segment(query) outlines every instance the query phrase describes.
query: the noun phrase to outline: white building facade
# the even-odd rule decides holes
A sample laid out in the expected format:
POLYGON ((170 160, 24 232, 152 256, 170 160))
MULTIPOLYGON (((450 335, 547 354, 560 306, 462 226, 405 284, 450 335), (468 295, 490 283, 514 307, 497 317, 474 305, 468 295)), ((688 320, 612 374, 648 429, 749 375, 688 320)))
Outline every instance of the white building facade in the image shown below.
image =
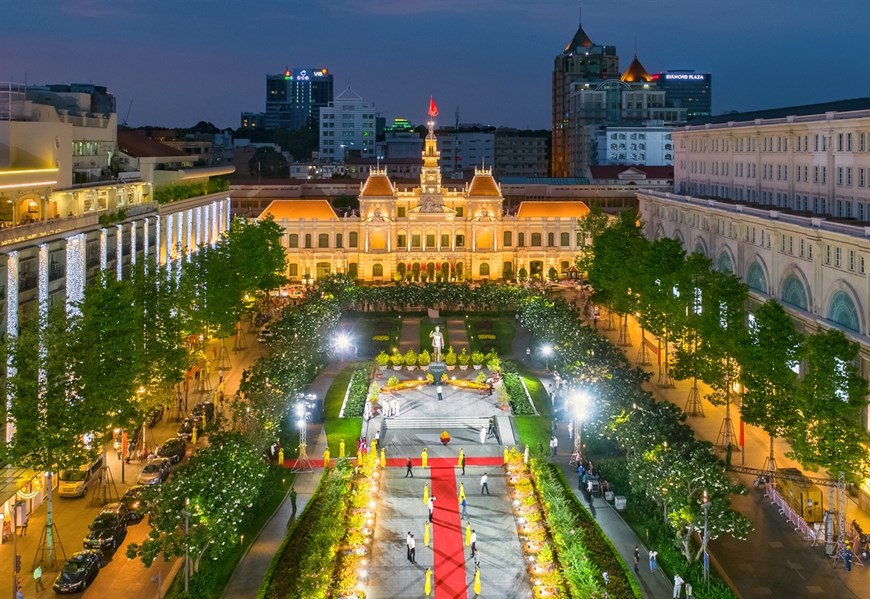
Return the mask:
POLYGON ((323 160, 343 161, 346 154, 351 151, 358 152, 362 158, 374 158, 376 153, 376 113, 374 104, 365 102, 361 96, 348 87, 325 107, 320 109, 320 155, 323 160))

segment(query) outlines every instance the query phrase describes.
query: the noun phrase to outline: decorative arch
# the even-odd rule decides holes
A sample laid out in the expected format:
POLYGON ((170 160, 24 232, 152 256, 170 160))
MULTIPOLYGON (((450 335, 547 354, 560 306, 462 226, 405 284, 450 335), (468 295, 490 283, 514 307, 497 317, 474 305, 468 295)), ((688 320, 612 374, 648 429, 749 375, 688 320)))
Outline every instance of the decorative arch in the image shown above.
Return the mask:
POLYGON ((680 230, 676 230, 674 233, 673 238, 679 241, 683 248, 687 247, 684 236, 680 230))
POLYGON ((656 227, 654 234, 654 240, 662 239, 662 238, 666 237, 664 229, 662 225, 658 224, 656 227))
POLYGON ((750 264, 746 272, 745 280, 750 289, 766 294, 770 293, 766 274, 763 265, 757 260, 753 260, 750 264))
POLYGON ((479 275, 482 276, 488 277, 490 274, 490 267, 488 263, 485 262, 480 264, 479 269, 479 275))
POLYGON ((733 259, 728 248, 726 247, 721 250, 716 261, 716 269, 721 272, 731 273, 735 272, 733 259))
POLYGON ((709 258, 709 254, 706 243, 703 238, 699 237, 696 240, 693 252, 697 253, 709 258))
POLYGON ((857 333, 861 333, 861 314, 859 308, 859 302, 855 301, 854 295, 848 287, 841 283, 835 286, 840 287, 834 290, 830 297, 826 314, 827 319, 849 330, 857 333))
MULTIPOLYGON (((384 272, 382 263, 375 263, 372 267, 372 277, 383 277, 384 272)), ((404 266, 404 264, 400 264, 400 266, 404 266)))
POLYGON ((792 272, 791 274, 787 275, 783 282, 782 286, 781 299, 785 303, 803 310, 808 311, 809 299, 806 287, 796 272, 792 272))

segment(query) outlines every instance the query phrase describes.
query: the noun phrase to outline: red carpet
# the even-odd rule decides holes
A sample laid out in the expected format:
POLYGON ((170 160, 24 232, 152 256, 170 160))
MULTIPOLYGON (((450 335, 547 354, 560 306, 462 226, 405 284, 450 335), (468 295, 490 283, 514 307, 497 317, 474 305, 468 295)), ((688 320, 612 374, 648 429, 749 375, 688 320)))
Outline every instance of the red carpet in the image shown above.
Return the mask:
POLYGON ((465 574, 465 548, 463 544, 462 524, 460 520, 455 471, 457 458, 433 458, 429 460, 431 483, 431 494, 436 498, 433 527, 434 579, 434 599, 468 599, 465 574))

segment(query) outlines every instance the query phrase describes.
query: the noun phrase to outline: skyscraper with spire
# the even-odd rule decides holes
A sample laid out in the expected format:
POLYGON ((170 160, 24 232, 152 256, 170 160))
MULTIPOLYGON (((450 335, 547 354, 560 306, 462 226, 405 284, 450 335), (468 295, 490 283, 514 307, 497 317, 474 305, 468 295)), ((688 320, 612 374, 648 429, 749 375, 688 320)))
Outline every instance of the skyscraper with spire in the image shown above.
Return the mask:
POLYGON ((588 136, 578 134, 572 127, 569 117, 570 105, 569 99, 573 84, 578 83, 596 84, 608 79, 619 79, 620 75, 618 58, 615 46, 597 45, 587 36, 580 23, 576 32, 564 49, 555 59, 552 80, 552 151, 551 174, 555 177, 581 176, 585 173, 573 173, 571 157, 576 153, 574 145, 582 142, 588 136))

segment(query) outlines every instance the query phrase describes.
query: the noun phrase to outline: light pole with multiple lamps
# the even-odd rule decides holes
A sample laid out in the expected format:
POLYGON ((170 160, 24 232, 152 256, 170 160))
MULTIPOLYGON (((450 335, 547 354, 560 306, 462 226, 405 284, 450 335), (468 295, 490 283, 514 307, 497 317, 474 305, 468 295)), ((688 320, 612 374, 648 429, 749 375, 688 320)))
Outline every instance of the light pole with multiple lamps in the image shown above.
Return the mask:
POLYGON ((549 372, 549 358, 553 353, 553 348, 550 344, 546 344, 542 346, 540 351, 545 358, 545 369, 549 372))
POLYGON ((583 423, 586 417, 590 402, 590 397, 588 393, 584 391, 578 391, 573 395, 572 399, 574 415, 574 451, 582 456, 582 429, 583 423))

